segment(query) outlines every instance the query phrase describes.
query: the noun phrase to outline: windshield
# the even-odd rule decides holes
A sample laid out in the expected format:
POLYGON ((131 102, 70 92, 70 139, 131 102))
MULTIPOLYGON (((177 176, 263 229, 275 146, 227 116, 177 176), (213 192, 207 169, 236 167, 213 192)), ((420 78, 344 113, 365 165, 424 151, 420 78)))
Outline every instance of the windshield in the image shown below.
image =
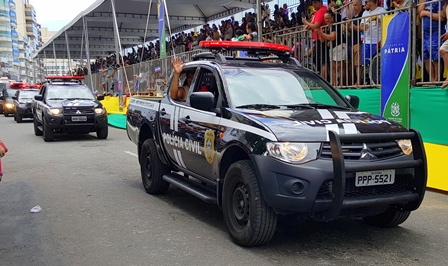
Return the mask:
POLYGON ((318 76, 312 72, 279 68, 275 69, 261 68, 225 68, 223 72, 227 82, 230 100, 232 107, 246 106, 251 105, 267 105, 286 106, 315 103, 335 106, 348 107, 342 98, 318 76))
POLYGON ((55 100, 78 99, 93 100, 95 99, 93 94, 87 86, 81 86, 77 85, 71 86, 62 86, 54 85, 49 87, 48 86, 48 90, 46 98, 48 100, 55 100))
POLYGON ((38 94, 39 91, 37 90, 30 91, 26 91, 22 90, 21 92, 20 90, 19 96, 19 100, 29 100, 34 99, 34 95, 38 94))
POLYGON ((7 92, 5 96, 7 96, 11 97, 15 95, 17 91, 18 90, 12 89, 8 89, 6 90, 7 92))

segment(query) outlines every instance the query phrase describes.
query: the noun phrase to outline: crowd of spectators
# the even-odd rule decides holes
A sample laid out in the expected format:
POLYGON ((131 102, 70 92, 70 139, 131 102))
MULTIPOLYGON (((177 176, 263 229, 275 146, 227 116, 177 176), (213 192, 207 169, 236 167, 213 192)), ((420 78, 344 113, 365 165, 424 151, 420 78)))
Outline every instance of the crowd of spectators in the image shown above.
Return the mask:
MULTIPOLYGON (((323 6, 322 0, 299 0, 299 5, 294 8, 289 8, 287 4, 271 6, 267 3, 261 5, 262 33, 263 39, 258 39, 257 18, 257 13, 247 12, 239 22, 232 17, 215 24, 206 24, 196 32, 182 32, 174 34, 166 44, 168 55, 170 50, 177 49, 177 51, 190 51, 198 48, 199 42, 206 40, 228 40, 280 42, 274 38, 275 34, 284 34, 289 32, 310 31, 312 38, 312 44, 306 52, 310 56, 314 55, 315 59, 316 70, 325 78, 332 82, 334 86, 347 85, 347 81, 335 77, 346 76, 345 69, 356 75, 350 77, 352 84, 365 82, 362 77, 362 67, 368 58, 372 57, 378 50, 377 44, 381 41, 381 16, 373 16, 383 14, 387 10, 407 7, 412 4, 412 0, 384 0, 389 8, 383 8, 383 0, 338 0, 330 0, 328 6, 323 6), (353 36, 348 36, 348 31, 353 36), (332 76, 326 74, 332 72, 332 76)), ((132 65, 140 62, 159 58, 160 44, 158 40, 132 48, 123 58, 117 61, 115 54, 105 58, 98 58, 90 65, 92 73, 103 72, 118 67, 132 65)), ((434 64, 434 59, 439 60, 438 47, 432 47, 431 52, 432 65, 427 64, 427 72, 431 74, 431 80, 437 80, 434 73, 439 71, 434 64)), ((429 9, 424 5, 418 10, 421 18, 434 13, 424 11, 429 9)), ((86 74, 86 67, 75 70, 79 74, 86 74)), ((437 12, 442 9, 440 4, 437 8, 437 12)), ((418 0, 422 3, 428 2, 425 0, 418 0)), ((433 29, 433 33, 438 31, 433 29)), ((426 4, 430 6, 435 4, 426 4)))

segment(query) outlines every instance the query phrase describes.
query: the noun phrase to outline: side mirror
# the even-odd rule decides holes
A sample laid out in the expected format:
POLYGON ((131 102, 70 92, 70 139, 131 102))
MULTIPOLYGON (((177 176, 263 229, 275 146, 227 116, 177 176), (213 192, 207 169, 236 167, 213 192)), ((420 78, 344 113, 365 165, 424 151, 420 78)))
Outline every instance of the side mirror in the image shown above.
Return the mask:
POLYGON ((353 95, 349 95, 345 96, 346 99, 354 109, 358 109, 359 105, 359 101, 360 101, 358 97, 353 95))
POLYGON ((36 95, 35 94, 34 99, 38 101, 42 101, 43 100, 43 96, 41 95, 36 95))
POLYGON ((215 99, 214 95, 210 92, 195 92, 190 95, 190 104, 193 108, 205 111, 209 111, 214 108, 215 108, 215 99))
POLYGON ((97 97, 97 101, 98 99, 99 101, 104 100, 104 95, 98 95, 97 97))
POLYGON ((12 99, 14 100, 18 100, 17 96, 13 96, 12 99))

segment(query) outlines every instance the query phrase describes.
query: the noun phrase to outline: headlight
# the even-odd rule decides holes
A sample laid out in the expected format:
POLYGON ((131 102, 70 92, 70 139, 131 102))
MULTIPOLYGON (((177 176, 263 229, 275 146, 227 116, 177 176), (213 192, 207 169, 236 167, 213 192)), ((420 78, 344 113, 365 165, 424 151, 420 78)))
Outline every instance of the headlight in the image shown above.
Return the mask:
POLYGON ((270 156, 289 163, 299 164, 314 160, 317 158, 317 155, 320 148, 320 143, 300 143, 278 142, 269 142, 266 144, 268 155, 270 156))
POLYGON ((15 104, 11 103, 7 102, 9 103, 5 103, 5 108, 10 109, 14 107, 14 105, 15 104))
POLYGON ((59 116, 57 115, 62 115, 62 109, 58 108, 49 108, 48 110, 47 108, 47 113, 50 115, 59 116))
POLYGON ((24 103, 19 103, 19 107, 22 108, 26 108, 26 104, 24 103))
POLYGON ((410 139, 401 139, 403 140, 398 140, 396 141, 398 145, 402 151, 405 155, 411 155, 413 151, 412 144, 410 139))
POLYGON ((99 115, 100 115, 105 113, 105 109, 103 108, 95 108, 95 113, 99 115))

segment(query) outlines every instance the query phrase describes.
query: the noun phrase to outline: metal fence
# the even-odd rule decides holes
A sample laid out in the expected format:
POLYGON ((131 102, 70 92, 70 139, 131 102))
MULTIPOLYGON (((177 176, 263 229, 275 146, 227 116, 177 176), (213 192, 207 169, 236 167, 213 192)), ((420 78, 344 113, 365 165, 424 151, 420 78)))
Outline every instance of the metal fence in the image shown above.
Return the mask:
MULTIPOLYGON (((373 87, 381 87, 381 40, 384 36, 382 26, 382 18, 386 15, 393 14, 397 12, 410 12, 410 40, 402 40, 409 43, 410 57, 410 75, 411 85, 440 85, 446 77, 446 71, 438 48, 444 43, 440 36, 446 29, 442 16, 434 16, 443 5, 443 1, 435 0, 392 11, 388 11, 380 15, 376 15, 334 23, 333 25, 322 27, 322 31, 327 33, 336 32, 336 40, 320 39, 323 41, 316 41, 318 34, 302 27, 290 28, 264 34, 264 41, 287 45, 292 48, 292 56, 299 60, 303 66, 322 75, 329 82, 336 87, 356 87, 360 88, 373 87), (422 18, 417 15, 420 10, 428 10, 428 15, 422 18), (358 30, 362 20, 364 25, 370 25, 362 32, 358 30), (428 16, 437 18, 427 20, 428 16)), ((166 80, 172 69, 171 62, 173 55, 163 59, 152 60, 123 68, 123 88, 125 92, 163 94, 166 84, 166 80), (137 92, 136 85, 136 76, 139 80, 137 92)), ((117 92, 117 77, 120 70, 116 70, 112 79, 105 79, 101 73, 92 74, 92 80, 86 76, 86 83, 101 93, 103 90, 101 84, 106 81, 109 90, 114 83, 114 91, 117 92)), ((187 61, 201 50, 197 50, 177 54, 182 60, 187 61)))

